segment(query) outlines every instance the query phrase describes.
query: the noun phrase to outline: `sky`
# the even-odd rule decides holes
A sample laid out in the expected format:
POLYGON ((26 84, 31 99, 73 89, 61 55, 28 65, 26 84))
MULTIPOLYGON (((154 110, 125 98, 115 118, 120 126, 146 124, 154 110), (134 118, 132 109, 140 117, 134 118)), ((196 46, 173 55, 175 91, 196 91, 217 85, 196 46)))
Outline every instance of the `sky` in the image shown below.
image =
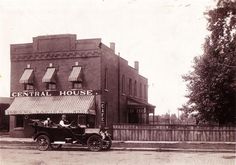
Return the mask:
POLYGON ((178 108, 187 101, 186 95, 187 93, 186 83, 182 80, 182 75, 186 74, 192 69, 194 56, 200 56, 203 52, 203 48, 204 40, 208 33, 207 29, 207 21, 204 15, 205 12, 214 5, 214 0, 20 0, 0 0, 0 97, 10 97, 10 44, 25 43, 32 43, 32 37, 43 35, 60 34, 77 34, 77 39, 96 38, 102 38, 102 42, 109 46, 110 42, 116 42, 116 54, 120 53, 120 57, 127 59, 130 65, 133 66, 135 61, 139 61, 140 74, 148 78, 149 103, 156 106, 155 114, 176 113, 178 108))

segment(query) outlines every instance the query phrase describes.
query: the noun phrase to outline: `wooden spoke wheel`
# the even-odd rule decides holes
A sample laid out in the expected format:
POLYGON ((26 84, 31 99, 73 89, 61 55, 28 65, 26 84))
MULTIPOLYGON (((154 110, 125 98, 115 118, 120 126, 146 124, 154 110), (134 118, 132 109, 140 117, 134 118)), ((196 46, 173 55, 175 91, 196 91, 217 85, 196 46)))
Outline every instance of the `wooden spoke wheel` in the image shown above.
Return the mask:
POLYGON ((39 149, 41 151, 45 151, 49 149, 50 147, 50 138, 49 140, 48 136, 44 135, 41 135, 37 137, 38 150, 39 149))
POLYGON ((108 136, 107 135, 103 141, 103 144, 102 149, 105 150, 109 150, 111 148, 112 142, 111 137, 108 136))
POLYGON ((101 137, 97 135, 93 135, 89 137, 87 141, 87 145, 89 149, 89 150, 94 151, 96 152, 101 150, 102 148, 102 143, 103 145, 101 137))

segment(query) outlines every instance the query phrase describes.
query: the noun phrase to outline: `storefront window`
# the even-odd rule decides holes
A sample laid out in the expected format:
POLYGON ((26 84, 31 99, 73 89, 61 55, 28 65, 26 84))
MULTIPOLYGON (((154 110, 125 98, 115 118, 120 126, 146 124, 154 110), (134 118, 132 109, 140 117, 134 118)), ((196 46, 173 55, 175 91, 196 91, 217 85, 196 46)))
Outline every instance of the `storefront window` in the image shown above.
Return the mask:
POLYGON ((81 125, 86 125, 86 115, 78 115, 78 124, 81 125))
POLYGON ((128 122, 130 123, 145 124, 147 122, 146 117, 146 112, 144 108, 131 108, 130 110, 129 108, 128 118, 128 122))
POLYGON ((95 126, 95 116, 93 115, 87 115, 79 114, 78 117, 78 122, 77 120, 78 125, 83 126, 89 127, 90 128, 94 128, 95 126))
POLYGON ((95 119, 96 121, 95 115, 87 115, 87 127, 91 128, 95 128, 95 119))
POLYGON ((16 128, 19 127, 23 127, 24 120, 24 116, 22 115, 17 115, 16 118, 15 122, 15 126, 16 128))
POLYGON ((139 123, 138 114, 130 109, 130 112, 128 114, 128 123, 139 123))

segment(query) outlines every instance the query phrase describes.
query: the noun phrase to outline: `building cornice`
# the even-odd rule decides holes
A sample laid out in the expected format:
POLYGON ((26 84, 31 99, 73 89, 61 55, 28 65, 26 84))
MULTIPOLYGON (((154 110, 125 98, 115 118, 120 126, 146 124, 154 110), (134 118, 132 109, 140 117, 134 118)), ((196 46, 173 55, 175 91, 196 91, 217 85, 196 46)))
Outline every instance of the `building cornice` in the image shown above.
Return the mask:
POLYGON ((69 51, 51 52, 44 52, 26 53, 12 53, 11 56, 11 61, 22 61, 39 60, 43 60, 58 59, 79 58, 96 57, 100 55, 100 51, 99 49, 96 49, 92 50, 77 50, 69 51))

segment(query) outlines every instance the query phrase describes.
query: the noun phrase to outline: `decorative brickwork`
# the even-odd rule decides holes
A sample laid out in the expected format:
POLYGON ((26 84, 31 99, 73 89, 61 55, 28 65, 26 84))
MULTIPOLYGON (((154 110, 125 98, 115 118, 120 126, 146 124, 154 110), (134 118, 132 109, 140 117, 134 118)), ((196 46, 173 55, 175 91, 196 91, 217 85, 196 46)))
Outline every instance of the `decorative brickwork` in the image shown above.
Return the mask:
POLYGON ((76 58, 80 58, 95 57, 99 56, 100 52, 100 50, 88 50, 84 51, 75 51, 57 52, 45 52, 41 53, 25 54, 12 54, 11 57, 11 61, 21 61, 38 60, 42 60, 55 59, 59 59, 76 58))

